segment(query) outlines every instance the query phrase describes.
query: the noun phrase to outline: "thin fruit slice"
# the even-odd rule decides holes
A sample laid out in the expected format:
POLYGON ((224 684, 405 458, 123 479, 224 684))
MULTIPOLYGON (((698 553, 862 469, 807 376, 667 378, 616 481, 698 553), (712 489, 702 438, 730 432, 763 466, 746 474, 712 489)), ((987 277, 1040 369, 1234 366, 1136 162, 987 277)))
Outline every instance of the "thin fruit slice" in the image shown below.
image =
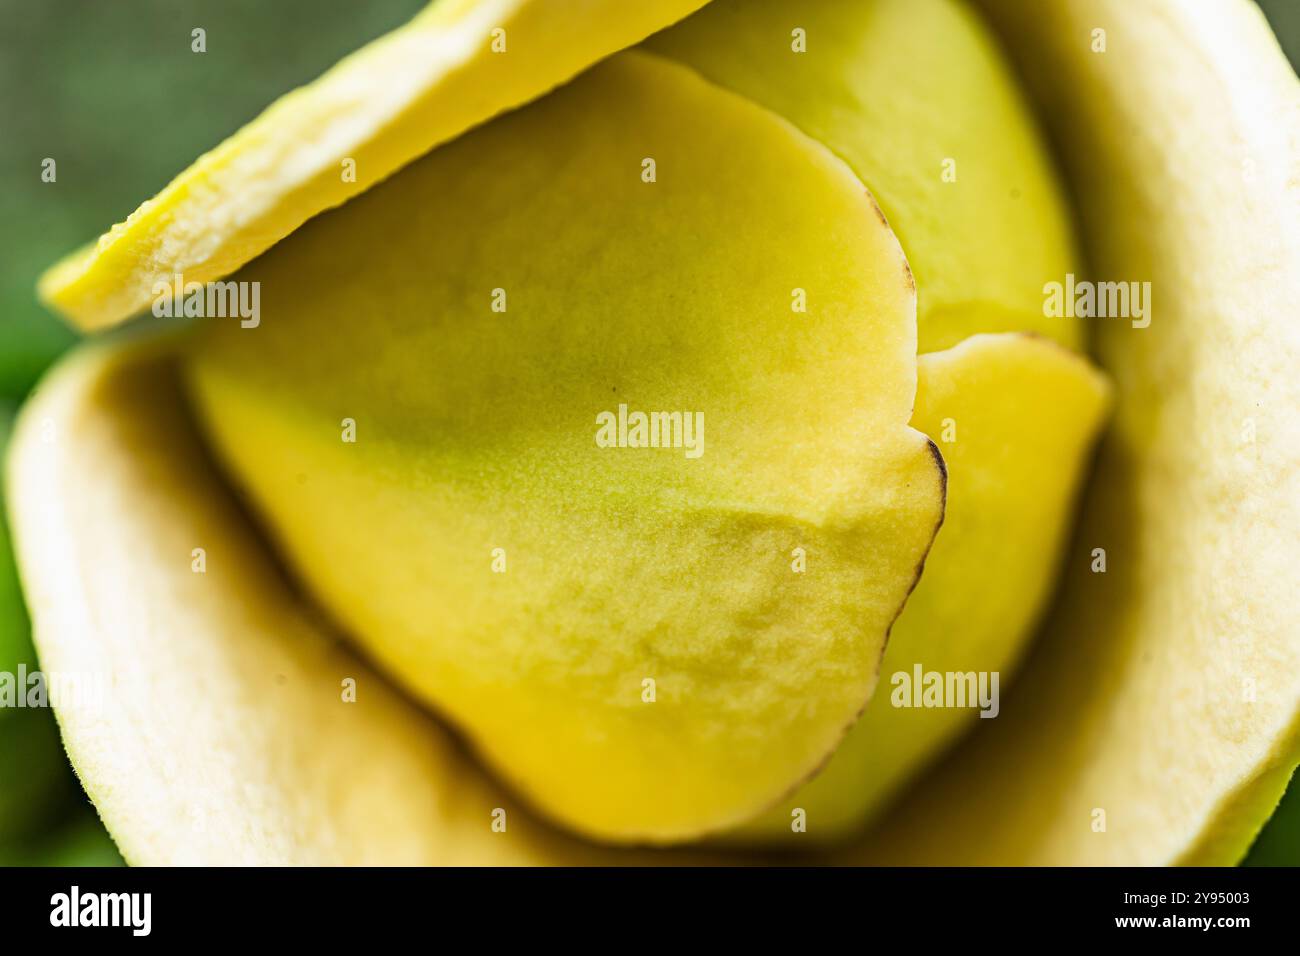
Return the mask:
MULTIPOLYGON (((7 525, 0 514, 0 671, 12 672, 19 663, 33 663, 33 656, 28 634, 29 627, 21 592, 14 568, 7 525)), ((8 447, 14 412, 10 404, 0 401, 0 460, 8 447)), ((0 509, 4 506, 4 489, 0 486, 0 509)))
POLYGON ((747 832, 755 836, 790 836, 825 843, 860 827, 946 744, 978 722, 981 706, 994 719, 1034 625, 1053 589, 1089 455, 1107 410, 1109 391, 1105 378, 1082 358, 1048 340, 1017 333, 974 336, 953 349, 921 356, 914 425, 940 443, 950 476, 944 526, 937 537, 922 578, 894 628, 881 668, 881 683, 863 715, 822 772, 747 832), (920 696, 931 674, 959 675, 967 707, 929 707, 920 696), (796 808, 804 830, 791 828, 796 808), (982 703, 978 691, 991 694, 982 703))
POLYGON ((981 722, 978 732, 852 855, 853 860, 995 864, 1229 864, 1239 859, 1279 798, 1300 755, 1300 630, 1295 611, 1300 563, 1300 329, 1292 319, 1300 293, 1300 219, 1297 204, 1300 87, 1262 17, 1253 4, 1069 0, 1053 3, 986 2, 1050 111, 1080 199, 1093 265, 1102 279, 1151 282, 1151 323, 1143 329, 1119 319, 1098 324, 1098 355, 1115 380, 1117 404, 1064 578, 1064 594, 999 720, 981 722), (1082 39, 1105 29, 1107 53, 1097 54, 1082 39))
POLYGON ((1070 215, 1031 113, 992 36, 973 12, 953 0, 804 0, 717 0, 692 17, 646 42, 649 48, 687 63, 713 81, 742 94, 784 116, 844 159, 875 194, 901 241, 918 282, 920 351, 948 348, 977 332, 1031 330, 1077 348, 1081 334, 1076 320, 1044 316, 1043 285, 1079 271, 1070 215))
MULTIPOLYGON (((45 827, 71 794, 70 780, 52 716, 46 707, 26 707, 33 686, 27 680, 40 669, 29 637, 30 629, 11 552, 9 532, 4 517, 0 513, 0 865, 9 865, 16 851, 12 848, 29 840, 33 831, 45 827)), ((0 461, 8 445, 13 413, 8 403, 0 402, 0 461)), ((0 488, 0 510, 5 497, 0 488)))
POLYGON ((184 411, 174 368, 160 343, 123 342, 84 347, 53 371, 20 419, 8 468, 18 552, 43 666, 102 679, 108 690, 100 707, 61 707, 57 715, 72 763, 127 861, 136 865, 565 864, 648 862, 648 856, 595 850, 534 821, 480 772, 452 738, 322 629, 315 611, 302 605, 221 482, 184 411))
POLYGON ((310 225, 235 277, 261 283, 263 323, 255 330, 217 319, 193 350, 193 393, 214 445, 318 600, 403 684, 461 725, 494 767, 555 820, 605 840, 681 841, 752 818, 809 774, 829 755, 870 694, 888 629, 914 582, 942 512, 943 474, 929 440, 906 426, 915 390, 914 288, 899 246, 860 182, 839 160, 778 117, 670 62, 643 54, 622 54, 551 96, 438 150, 390 182, 310 225), (602 418, 662 411, 679 414, 678 447, 602 447, 602 418))
POLYGON ((405 26, 353 53, 316 81, 281 98, 256 119, 199 160, 97 242, 53 267, 41 281, 40 296, 86 331, 116 324, 148 306, 178 273, 188 282, 204 283, 228 275, 298 228, 304 221, 367 190, 422 154, 504 111, 534 99, 602 59, 697 9, 705 0, 650 0, 629 4, 614 0, 443 0, 430 5, 405 26))

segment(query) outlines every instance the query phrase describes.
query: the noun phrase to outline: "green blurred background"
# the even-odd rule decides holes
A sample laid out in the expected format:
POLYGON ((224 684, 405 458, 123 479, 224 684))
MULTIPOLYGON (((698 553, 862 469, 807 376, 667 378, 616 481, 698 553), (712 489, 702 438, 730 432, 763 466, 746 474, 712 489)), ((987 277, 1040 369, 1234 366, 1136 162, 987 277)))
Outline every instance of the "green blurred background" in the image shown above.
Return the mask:
MULTIPOLYGON (((36 303, 32 290, 42 268, 123 218, 202 153, 233 132, 278 95, 315 77, 347 52, 407 20, 423 0, 0 0, 0 267, 0 448, 15 410, 46 367, 76 338, 36 303), (57 160, 57 181, 42 183, 40 174, 45 157, 57 160), (191 30, 206 30, 206 53, 191 52, 191 30)), ((0 709, 0 865, 119 865, 121 860, 66 762, 50 711, 0 709)), ((0 523, 0 672, 37 667, 4 528, 0 523)), ((1294 782, 1282 806, 1257 842, 1248 863, 1300 865, 1300 786, 1294 782)), ((1300 62, 1300 0, 1260 0, 1293 63, 1300 62)))

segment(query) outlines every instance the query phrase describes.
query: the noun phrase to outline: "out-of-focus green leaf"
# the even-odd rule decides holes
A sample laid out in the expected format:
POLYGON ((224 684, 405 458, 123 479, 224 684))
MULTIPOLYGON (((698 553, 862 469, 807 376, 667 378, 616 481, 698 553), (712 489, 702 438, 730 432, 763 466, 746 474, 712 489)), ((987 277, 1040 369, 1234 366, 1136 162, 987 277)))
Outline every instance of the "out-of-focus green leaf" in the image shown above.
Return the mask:
POLYGON ((68 807, 75 792, 75 781, 72 777, 51 712, 47 709, 25 710, 0 713, 0 846, 27 841, 32 833, 55 822, 68 807))
POLYGON ((1278 38, 1281 46, 1294 67, 1300 65, 1300 4, 1295 0, 1257 0, 1278 38))
POLYGON ((49 866, 102 867, 124 866, 124 862, 116 847, 91 806, 87 803, 85 807, 79 809, 68 823, 51 833, 31 856, 30 862, 35 865, 49 866))
POLYGON ((1293 775, 1290 785, 1276 811, 1257 839, 1243 864, 1250 866, 1300 866, 1300 772, 1293 775))
POLYGON ((33 833, 23 842, 0 847, 0 866, 43 866, 110 867, 125 865, 120 854, 89 803, 85 803, 54 826, 33 833))
MULTIPOLYGON (((29 626, 22 601, 3 512, 0 510, 0 671, 13 671, 18 663, 35 659, 29 636, 29 626)), ((0 461, 7 445, 14 409, 9 405, 0 401, 0 461)), ((0 508, 4 500, 3 489, 0 487, 0 508)))

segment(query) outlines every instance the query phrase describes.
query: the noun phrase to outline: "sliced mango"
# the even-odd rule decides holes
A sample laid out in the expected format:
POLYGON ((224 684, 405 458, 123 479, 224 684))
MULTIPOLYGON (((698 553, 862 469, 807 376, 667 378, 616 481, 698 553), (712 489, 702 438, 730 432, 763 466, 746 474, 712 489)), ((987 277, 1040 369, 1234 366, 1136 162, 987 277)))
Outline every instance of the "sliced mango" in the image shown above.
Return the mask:
POLYGON ((1097 351, 1116 384, 1116 418, 1103 443, 1058 603, 999 719, 986 722, 847 858, 854 861, 963 864, 1231 864, 1240 858, 1277 803, 1300 756, 1300 626, 1295 613, 1300 525, 1300 328, 1292 318, 1300 293, 1300 219, 1295 213, 1300 85, 1255 5, 1109 0, 986 0, 984 4, 1046 104, 1079 197, 1092 264, 1102 279, 1152 282, 1151 324, 1143 329, 1112 319, 1096 327, 1097 351), (1084 41, 1104 29, 1107 52, 1098 54, 1084 41))
MULTIPOLYGON (((57 714, 70 759, 127 862, 137 865, 482 865, 647 863, 649 855, 599 850, 564 837, 533 819, 483 774, 452 737, 343 646, 294 592, 217 474, 188 417, 166 343, 130 340, 86 346, 64 360, 23 411, 8 464, 14 528, 43 667, 101 678, 109 689, 101 707, 64 707, 57 714)), ((680 854, 667 860, 703 862, 680 854)))
POLYGON ((698 8, 705 0, 581 0, 444 0, 431 4, 410 23, 354 53, 311 84, 282 97, 257 118, 188 168, 152 199, 94 243, 54 266, 40 281, 41 298, 86 331, 113 325, 150 305, 158 296, 157 284, 170 285, 177 273, 187 282, 204 283, 227 275, 297 229, 304 221, 367 190, 425 152, 504 111, 534 99, 604 57, 634 43, 698 8))
POLYGON ((694 16, 647 41, 647 47, 688 64, 707 77, 781 114, 843 158, 875 194, 899 237, 918 282, 920 351, 945 349, 978 332, 1033 330, 1074 348, 1081 342, 1077 320, 1044 316, 1044 284, 1080 271, 1069 213, 1051 163, 1017 83, 988 30, 964 4, 948 0, 716 0, 694 16))
MULTIPOLYGON (((390 182, 308 226, 234 277, 261 283, 263 322, 254 330, 216 319, 191 351, 190 382, 211 442, 313 594, 393 677, 458 724, 495 770, 553 819, 603 840, 674 842, 737 824, 767 807, 823 763, 870 695, 887 631, 913 584, 942 513, 943 473, 929 440, 907 427, 915 386, 914 288, 899 246, 859 180, 836 157, 776 116, 664 59, 624 53, 557 93, 438 150, 390 182), (679 411, 703 446, 601 447, 602 417, 679 411)), ((619 424, 616 445, 636 441, 619 424)))
MULTIPOLYGON (((881 681, 865 712, 826 767, 818 776, 744 833, 749 836, 789 836, 820 843, 838 839, 861 826, 945 745, 980 721, 981 710, 994 720, 1037 618, 1052 593, 1092 445, 1106 414, 1109 392, 1105 378, 1084 359, 1046 339, 1009 333, 975 336, 952 349, 920 356, 916 408, 911 423, 939 443, 949 470, 946 516, 917 587, 895 626, 881 668, 881 681), (929 707, 921 694, 930 675, 961 675, 964 706, 929 707)), ((962 698, 944 699, 946 705, 962 704, 962 698)))

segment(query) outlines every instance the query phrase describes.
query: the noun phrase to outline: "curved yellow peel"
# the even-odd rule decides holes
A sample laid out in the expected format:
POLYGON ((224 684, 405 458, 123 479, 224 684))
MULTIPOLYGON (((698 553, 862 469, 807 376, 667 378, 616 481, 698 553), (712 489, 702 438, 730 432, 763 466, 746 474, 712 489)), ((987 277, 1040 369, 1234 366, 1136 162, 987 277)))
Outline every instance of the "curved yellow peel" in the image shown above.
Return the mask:
MULTIPOLYGON (((860 862, 1083 863, 1229 862, 1240 855, 1300 756, 1300 641, 1292 609, 1300 487, 1296 330, 1287 319, 1300 294, 1296 202, 1297 85, 1258 14, 1245 3, 983 0, 1052 109, 1101 279, 1152 281, 1157 302, 1149 329, 1112 322, 1098 328, 1099 352, 1118 380, 1118 427, 1106 444, 1065 581, 1066 596, 1003 707, 860 846, 837 859, 860 862), (1107 30, 1108 53, 1094 53, 1086 40, 1096 28, 1107 30)), ((138 862, 576 862, 606 860, 544 830, 507 828, 511 843, 481 824, 487 804, 506 806, 434 726, 329 641, 295 601, 204 461, 164 364, 100 346, 65 363, 25 412, 10 460, 13 524, 45 666, 111 677, 118 705, 101 714, 59 711, 70 755, 129 859, 138 862), (191 569, 198 540, 213 541, 203 575, 191 569), (342 678, 357 675, 358 703, 341 701, 342 678)), ((122 275, 147 275, 124 259, 101 275, 73 264, 51 286, 83 289, 90 325, 113 322, 103 302, 122 275)), ((384 436, 398 449, 401 427, 384 436)))
POLYGON ((1064 593, 999 719, 987 722, 849 858, 860 861, 1022 864, 1226 864, 1239 858, 1279 797, 1300 754, 1300 630, 1295 613, 1300 525, 1300 327, 1292 320, 1300 292, 1300 162, 1300 86, 1253 4, 1109 0, 1064 0, 1054 3, 985 0, 1051 111, 1084 215, 1093 265, 1101 279, 1152 282, 1152 321, 1147 329, 1111 319, 1095 329, 1099 355, 1116 383, 1116 417, 1103 446, 1063 583, 1064 593), (1093 53, 1092 30, 1106 29, 1107 53, 1093 53))
POLYGON ((297 229, 304 221, 367 190, 419 156, 500 113, 536 98, 604 57, 634 43, 703 5, 701 0, 477 0, 445 0, 433 3, 405 26, 355 52, 312 83, 282 97, 249 124, 204 156, 94 244, 55 265, 40 281, 40 298, 86 331, 113 325, 147 307, 158 297, 157 284, 171 285, 177 273, 187 282, 205 283, 225 276, 297 229))
POLYGON ((749 97, 790 120, 845 160, 875 194, 899 237, 919 285, 919 342, 922 353, 947 348, 978 332, 1036 331, 1074 348, 1082 342, 1078 320, 1044 315, 1043 285, 1079 270, 1070 214, 1030 109, 993 37, 978 16, 957 0, 716 0, 697 14, 646 41, 649 48, 687 63, 713 81, 749 97))
POLYGON ((535 821, 480 771, 450 736, 335 640, 292 592, 212 467, 183 408, 174 368, 159 345, 141 344, 85 346, 49 377, 21 416, 8 466, 15 537, 42 663, 47 672, 80 675, 103 696, 56 712, 71 761, 127 861, 137 865, 599 864, 689 859, 603 851, 580 844, 535 821), (203 573, 195 573, 198 548, 203 549, 203 573))
POLYGON ((383 186, 311 225, 236 276, 261 283, 263 322, 256 330, 215 319, 193 349, 194 396, 215 446, 315 595, 399 681, 458 723, 489 762, 551 817, 600 839, 676 841, 731 825, 756 815, 813 771, 839 741, 872 689, 887 631, 913 584, 941 514, 942 474, 927 438, 907 426, 915 385, 914 290, 900 248, 858 179, 827 151, 776 116, 660 57, 624 52, 549 97, 437 150, 383 186), (670 447, 639 447, 613 420, 654 411, 681 416, 670 447))
POLYGON ((1048 340, 1023 334, 977 335, 950 350, 920 356, 914 427, 929 434, 943 451, 949 478, 944 524, 927 559, 926 571, 895 625, 883 660, 879 686, 863 715, 822 772, 763 821, 762 832, 825 843, 861 826, 946 744, 984 719, 995 720, 1025 645, 1054 586, 1092 447, 1110 400, 1108 382, 1085 359, 1048 340), (970 694, 962 707, 924 707, 923 688, 932 675, 961 675, 961 692, 970 694), (793 809, 802 808, 804 831, 791 831, 793 809))

